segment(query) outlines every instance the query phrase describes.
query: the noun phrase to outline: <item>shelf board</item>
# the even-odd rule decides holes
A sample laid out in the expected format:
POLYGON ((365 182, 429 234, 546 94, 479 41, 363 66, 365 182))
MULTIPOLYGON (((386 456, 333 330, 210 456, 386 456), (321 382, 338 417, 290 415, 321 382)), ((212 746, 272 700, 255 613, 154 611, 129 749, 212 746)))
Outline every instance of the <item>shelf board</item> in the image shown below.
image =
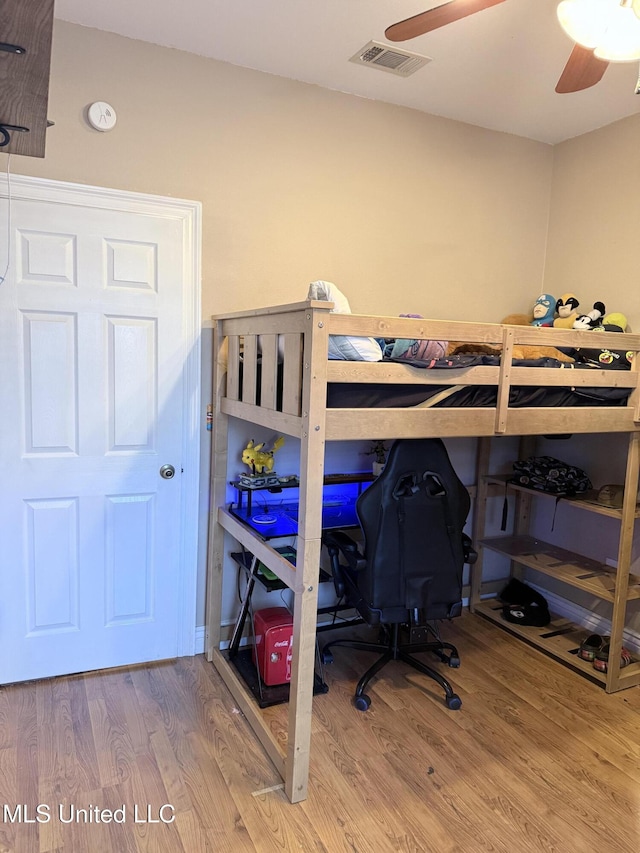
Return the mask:
MULTIPOLYGON (((616 519, 620 521, 622 517, 621 509, 604 506, 597 501, 598 490, 592 489, 580 495, 560 497, 560 501, 568 503, 576 507, 616 519)), ((510 482, 511 475, 487 475, 484 479, 489 483, 495 485, 506 485, 510 490, 519 491, 529 495, 548 499, 557 500, 557 496, 510 482)), ((635 517, 640 519, 640 502, 636 507, 635 517)))
MULTIPOLYGON (((550 624, 544 627, 525 626, 508 622, 502 618, 502 604, 496 599, 488 599, 476 605, 474 612, 567 666, 600 686, 606 687, 607 674, 594 669, 592 663, 582 660, 577 654, 580 644, 590 631, 578 626, 563 617, 552 616, 550 624)), ((633 686, 640 681, 640 662, 634 662, 620 672, 621 687, 633 686)))
MULTIPOLYGON (((616 570, 597 561, 526 535, 491 537, 480 541, 480 545, 510 558, 519 564, 535 570, 594 595, 603 600, 613 603, 615 599, 616 570)), ((627 600, 640 599, 640 578, 634 575, 629 575, 629 582, 627 600)))
MULTIPOLYGON (((266 685, 260 677, 252 658, 252 647, 239 650, 235 656, 231 657, 228 651, 221 652, 223 656, 236 670, 243 679, 258 705, 262 709, 284 703, 289 701, 290 683, 275 685, 266 685)), ((313 695, 326 694, 329 688, 321 675, 315 672, 314 677, 313 695)))
MULTIPOLYGON (((254 578, 269 592, 288 588, 286 583, 278 578, 270 578, 264 575, 262 572, 258 571, 254 578)), ((230 556, 241 568, 250 573, 252 558, 251 553, 246 552, 231 552, 230 556)), ((319 582, 324 583, 333 580, 331 575, 320 567, 319 578, 319 582)))
MULTIPOLYGON (((325 474, 323 480, 324 485, 362 484, 372 482, 375 478, 372 472, 353 472, 347 473, 325 474)), ((301 484, 297 475, 295 481, 283 482, 279 482, 278 485, 259 487, 249 487, 241 485, 240 481, 235 478, 228 483, 239 491, 248 492, 267 491, 276 493, 289 488, 299 488, 301 484)))

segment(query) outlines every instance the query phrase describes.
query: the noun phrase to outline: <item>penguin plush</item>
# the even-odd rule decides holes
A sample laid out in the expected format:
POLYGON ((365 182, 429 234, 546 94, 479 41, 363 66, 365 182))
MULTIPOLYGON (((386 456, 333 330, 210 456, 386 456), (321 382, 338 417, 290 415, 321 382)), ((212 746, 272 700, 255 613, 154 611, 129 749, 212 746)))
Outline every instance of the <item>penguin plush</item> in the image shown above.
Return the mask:
POLYGON ((558 316, 553 320, 553 327, 571 329, 578 316, 577 308, 580 303, 573 293, 566 293, 557 300, 556 305, 556 312, 558 316))

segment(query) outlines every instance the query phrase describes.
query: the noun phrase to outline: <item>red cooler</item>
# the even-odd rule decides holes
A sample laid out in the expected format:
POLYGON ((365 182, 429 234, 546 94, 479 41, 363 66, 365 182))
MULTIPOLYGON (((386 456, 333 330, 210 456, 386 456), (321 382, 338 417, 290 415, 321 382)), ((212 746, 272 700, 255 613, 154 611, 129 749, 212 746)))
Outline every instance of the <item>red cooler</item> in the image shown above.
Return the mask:
POLYGON ((265 685, 270 686, 288 683, 291 679, 291 669, 293 626, 292 614, 284 607, 273 607, 259 610, 254 613, 255 644, 253 648, 253 662, 257 665, 260 676, 265 685))

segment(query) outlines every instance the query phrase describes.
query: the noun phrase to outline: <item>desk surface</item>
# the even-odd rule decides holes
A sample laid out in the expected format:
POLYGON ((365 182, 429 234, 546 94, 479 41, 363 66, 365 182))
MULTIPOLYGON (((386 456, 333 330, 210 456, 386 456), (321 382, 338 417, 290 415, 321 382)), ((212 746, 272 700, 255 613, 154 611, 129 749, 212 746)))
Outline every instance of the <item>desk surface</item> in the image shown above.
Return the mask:
MULTIPOLYGON (((284 502, 279 504, 260 507, 253 506, 250 511, 247 507, 230 506, 230 513, 243 522, 265 539, 298 535, 298 515, 299 507, 298 502, 284 502)), ((359 523, 355 509, 356 497, 328 499, 323 505, 322 518, 322 525, 323 529, 358 527, 359 523)))

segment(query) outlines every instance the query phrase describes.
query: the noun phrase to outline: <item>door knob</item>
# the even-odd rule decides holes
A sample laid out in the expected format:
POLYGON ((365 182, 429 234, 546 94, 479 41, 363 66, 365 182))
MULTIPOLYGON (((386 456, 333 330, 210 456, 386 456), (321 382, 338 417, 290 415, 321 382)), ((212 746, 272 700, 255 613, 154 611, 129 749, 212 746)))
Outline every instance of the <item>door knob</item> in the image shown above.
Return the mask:
POLYGON ((161 467, 159 472, 161 477, 165 479, 172 479, 175 474, 175 470, 174 465, 166 464, 161 467))

